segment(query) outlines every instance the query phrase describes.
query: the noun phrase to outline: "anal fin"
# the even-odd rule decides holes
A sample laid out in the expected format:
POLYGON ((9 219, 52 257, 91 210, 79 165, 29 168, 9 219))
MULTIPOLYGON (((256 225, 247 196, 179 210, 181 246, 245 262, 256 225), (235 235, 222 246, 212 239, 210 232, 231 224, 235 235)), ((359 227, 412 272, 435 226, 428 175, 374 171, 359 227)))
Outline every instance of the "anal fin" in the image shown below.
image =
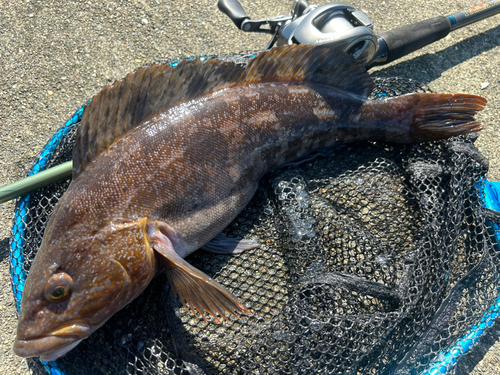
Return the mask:
POLYGON ((174 292, 179 298, 184 307, 191 310, 195 316, 197 311, 206 322, 205 311, 214 317, 216 322, 220 323, 217 314, 229 321, 226 313, 231 314, 239 319, 239 314, 247 314, 251 312, 242 304, 237 299, 234 295, 221 285, 204 273, 191 265, 179 256, 174 249, 171 240, 164 234, 155 226, 148 227, 148 235, 151 240, 151 246, 157 253, 166 270, 167 277, 174 292))

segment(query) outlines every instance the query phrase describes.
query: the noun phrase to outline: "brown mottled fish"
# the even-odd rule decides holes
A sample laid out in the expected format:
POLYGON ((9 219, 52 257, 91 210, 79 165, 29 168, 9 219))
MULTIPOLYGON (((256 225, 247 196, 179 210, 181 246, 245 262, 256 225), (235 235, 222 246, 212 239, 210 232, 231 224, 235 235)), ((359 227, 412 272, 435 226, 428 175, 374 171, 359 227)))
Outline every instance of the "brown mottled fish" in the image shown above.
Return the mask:
POLYGON ((340 143, 368 140, 407 143, 431 141, 481 130, 473 116, 484 107, 486 100, 478 96, 422 93, 375 101, 367 100, 374 84, 368 74, 347 55, 340 55, 326 48, 306 46, 287 46, 264 52, 251 61, 246 68, 218 60, 181 62, 176 68, 160 65, 143 68, 99 92, 85 109, 74 148, 74 167, 72 183, 56 207, 46 228, 42 245, 29 272, 24 291, 14 351, 22 357, 40 356, 44 360, 50 361, 68 352, 142 292, 160 268, 164 268, 172 287, 184 305, 204 316, 204 311, 214 317, 245 314, 250 311, 221 285, 182 259, 199 248, 222 253, 237 253, 259 245, 253 241, 226 238, 219 234, 249 202, 264 174, 313 151, 340 143))

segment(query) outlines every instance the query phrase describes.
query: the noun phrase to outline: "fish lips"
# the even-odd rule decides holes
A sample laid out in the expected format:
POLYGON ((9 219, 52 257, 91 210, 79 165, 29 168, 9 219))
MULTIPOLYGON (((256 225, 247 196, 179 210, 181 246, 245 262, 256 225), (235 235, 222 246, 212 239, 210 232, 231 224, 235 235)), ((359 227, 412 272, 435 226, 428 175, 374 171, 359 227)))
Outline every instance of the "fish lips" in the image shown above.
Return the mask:
POLYGON ((91 332, 90 326, 86 324, 73 324, 70 326, 64 327, 50 333, 45 336, 25 339, 16 338, 13 349, 18 356, 25 357, 29 357, 40 356, 40 359, 44 361, 52 361, 64 355, 75 347, 84 339, 90 336, 91 332))

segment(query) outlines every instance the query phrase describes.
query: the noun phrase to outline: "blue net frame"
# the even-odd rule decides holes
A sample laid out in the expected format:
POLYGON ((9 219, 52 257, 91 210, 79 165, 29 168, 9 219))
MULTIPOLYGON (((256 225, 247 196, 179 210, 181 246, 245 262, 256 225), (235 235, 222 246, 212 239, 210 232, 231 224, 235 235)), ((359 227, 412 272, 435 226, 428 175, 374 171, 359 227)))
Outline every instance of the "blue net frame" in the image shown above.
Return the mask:
MULTIPOLYGON (((459 359, 473 347, 493 324, 500 313, 500 294, 496 301, 472 328, 446 350, 442 350, 437 357, 422 374, 429 375, 446 374, 452 369, 459 359)), ((10 273, 17 312, 19 313, 21 300, 27 275, 23 266, 25 259, 25 244, 24 235, 26 227, 26 220, 32 197, 32 192, 20 197, 15 209, 10 245, 10 273)), ((57 146, 66 135, 78 125, 85 107, 90 101, 76 111, 73 115, 51 138, 42 151, 28 175, 34 175, 46 169, 49 162, 57 146)), ((500 212, 500 182, 491 182, 484 179, 484 187, 482 199, 484 206, 500 212)), ((41 361, 50 375, 65 375, 64 371, 56 361, 47 362, 41 361)), ((496 237, 500 244, 500 228, 495 224, 496 237)), ((179 63, 174 61, 169 64, 174 67, 179 63)), ((202 60, 211 58, 203 55, 202 60)))
MULTIPOLYGON (((19 314, 22 295, 27 275, 23 266, 25 259, 24 253, 25 249, 24 233, 26 228, 26 219, 32 196, 31 192, 20 197, 16 207, 13 220, 14 224, 12 229, 10 247, 11 245, 10 270, 13 291, 17 311, 19 314)), ((81 119, 82 114, 85 107, 90 101, 77 110, 75 113, 51 138, 40 154, 36 162, 27 176, 34 175, 46 169, 48 161, 50 160, 57 146, 61 141, 77 124, 81 119)), ((41 361, 47 370, 49 374, 58 375, 62 375, 63 371, 59 367, 55 360, 49 363, 41 361)))

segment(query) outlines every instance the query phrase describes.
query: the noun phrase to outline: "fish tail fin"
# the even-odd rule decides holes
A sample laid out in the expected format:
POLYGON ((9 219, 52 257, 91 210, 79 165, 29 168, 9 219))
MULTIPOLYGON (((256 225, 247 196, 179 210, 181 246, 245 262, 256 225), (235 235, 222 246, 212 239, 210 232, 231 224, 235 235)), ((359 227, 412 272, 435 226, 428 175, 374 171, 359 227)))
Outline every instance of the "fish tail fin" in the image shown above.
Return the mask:
POLYGON ((439 140, 468 133, 476 132, 482 130, 483 128, 474 117, 477 113, 483 109, 486 104, 487 100, 479 96, 464 94, 433 94, 425 93, 423 94, 413 94, 416 100, 413 104, 414 111, 413 124, 410 130, 410 136, 413 142, 422 142, 439 140))

